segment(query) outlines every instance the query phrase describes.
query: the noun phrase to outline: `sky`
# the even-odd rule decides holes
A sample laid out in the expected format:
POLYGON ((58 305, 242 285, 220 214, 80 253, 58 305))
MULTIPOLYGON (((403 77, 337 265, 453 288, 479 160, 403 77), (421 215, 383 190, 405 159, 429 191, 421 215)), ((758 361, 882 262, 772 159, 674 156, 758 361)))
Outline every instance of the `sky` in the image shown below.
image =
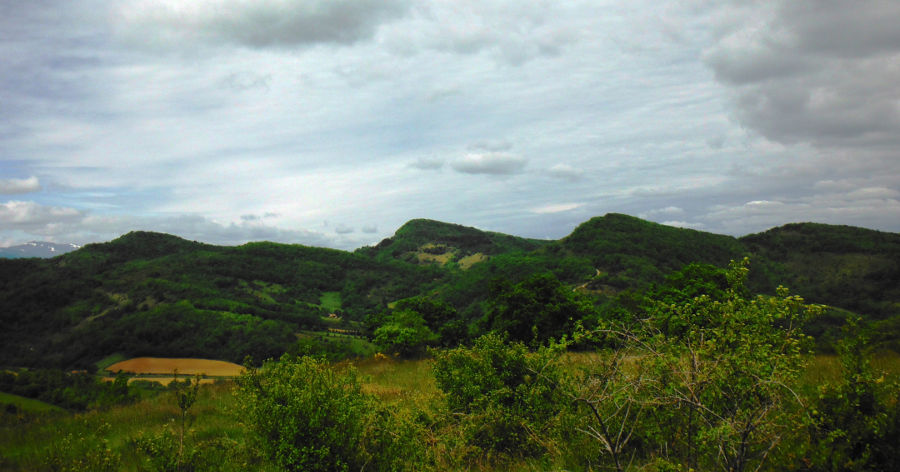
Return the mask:
POLYGON ((111 240, 132 230, 160 231, 203 242, 231 245, 263 240, 348 249, 376 243, 412 218, 428 218, 526 237, 560 239, 585 220, 615 211, 670 225, 739 236, 794 222, 844 224, 900 233, 900 2, 853 0, 794 1, 660 0, 581 1, 463 0, 107 0, 0 0, 0 247, 36 240, 81 244, 111 240))

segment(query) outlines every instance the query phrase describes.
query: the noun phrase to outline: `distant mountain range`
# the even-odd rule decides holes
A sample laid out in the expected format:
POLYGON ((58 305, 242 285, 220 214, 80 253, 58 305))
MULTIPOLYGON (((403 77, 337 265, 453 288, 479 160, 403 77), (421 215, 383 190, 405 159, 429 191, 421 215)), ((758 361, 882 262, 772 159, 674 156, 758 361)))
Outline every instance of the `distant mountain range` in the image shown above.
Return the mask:
POLYGON ((32 241, 27 243, 15 246, 0 248, 0 258, 30 258, 34 257, 41 258, 48 258, 58 256, 78 249, 82 247, 74 244, 63 244, 47 242, 32 241))
POLYGON ((92 244, 51 259, 0 259, 0 366, 86 366, 110 354, 216 358, 240 362, 247 354, 259 359, 276 356, 296 343, 298 331, 328 329, 328 313, 337 312, 347 323, 363 321, 406 297, 423 296, 442 300, 453 307, 464 326, 477 326, 496 280, 517 283, 538 273, 550 273, 570 287, 595 298, 599 310, 623 296, 664 282, 667 275, 693 262, 725 267, 730 260, 751 257, 750 290, 771 295, 780 284, 811 302, 832 306, 834 315, 820 333, 835 329, 852 312, 888 331, 900 333, 900 234, 851 227, 808 223, 791 224, 740 238, 663 225, 620 214, 609 214, 583 222, 570 235, 556 241, 527 239, 428 219, 411 220, 379 244, 351 252, 298 245, 257 242, 234 247, 208 245, 161 233, 133 232, 106 243, 92 244))

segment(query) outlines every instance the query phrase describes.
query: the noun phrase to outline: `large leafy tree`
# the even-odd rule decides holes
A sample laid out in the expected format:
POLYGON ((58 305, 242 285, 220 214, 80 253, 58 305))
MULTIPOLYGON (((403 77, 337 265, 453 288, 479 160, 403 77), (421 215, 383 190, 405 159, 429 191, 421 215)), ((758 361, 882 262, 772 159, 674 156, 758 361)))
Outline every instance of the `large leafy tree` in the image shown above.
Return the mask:
POLYGON ((374 331, 374 342, 381 349, 387 352, 396 353, 402 356, 412 356, 423 353, 427 347, 436 343, 438 336, 430 330, 420 313, 409 309, 393 311, 381 326, 374 331))
POLYGON ((728 285, 721 300, 703 294, 681 303, 660 303, 650 310, 644 336, 633 343, 647 357, 644 363, 655 378, 649 393, 656 406, 654 412, 660 419, 661 433, 681 447, 690 467, 713 467, 739 472, 763 463, 797 419, 789 417, 796 409, 786 407, 797 398, 791 388, 804 366, 808 339, 800 332, 804 321, 819 311, 819 307, 806 305, 801 297, 789 295, 787 289, 779 287, 776 296, 746 297, 745 284, 749 260, 732 264, 726 274, 728 285), (686 320, 677 336, 662 331, 661 319, 670 323, 673 318, 686 320))
POLYGON ((485 320, 488 329, 508 336, 510 340, 533 344, 545 344, 550 338, 558 339, 571 333, 576 323, 594 314, 592 302, 563 284, 551 273, 534 274, 519 284, 512 285, 504 281, 495 281, 492 291, 492 295, 488 302, 488 309, 485 320))
MULTIPOLYGON (((804 366, 810 340, 800 331, 806 320, 821 311, 819 306, 806 305, 801 297, 789 295, 787 289, 779 287, 776 296, 749 296, 745 287, 750 261, 733 262, 725 273, 702 266, 690 266, 675 274, 661 294, 645 304, 643 314, 628 323, 605 320, 599 336, 618 338, 618 344, 631 358, 641 360, 632 368, 623 370, 618 365, 613 371, 616 375, 603 377, 598 394, 589 390, 588 400, 597 399, 595 414, 598 423, 624 420, 618 407, 605 411, 610 403, 641 411, 646 418, 643 438, 660 446, 660 456, 681 457, 686 468, 705 470, 717 469, 740 472, 763 465, 772 452, 800 421, 803 408, 795 404, 800 397, 792 390, 804 366), (611 397, 605 391, 628 391, 627 401, 611 397)), ((613 443, 614 435, 604 432, 600 426, 598 439, 620 446, 627 446, 621 441, 613 443)), ((620 455, 626 451, 607 447, 612 455, 620 455)))

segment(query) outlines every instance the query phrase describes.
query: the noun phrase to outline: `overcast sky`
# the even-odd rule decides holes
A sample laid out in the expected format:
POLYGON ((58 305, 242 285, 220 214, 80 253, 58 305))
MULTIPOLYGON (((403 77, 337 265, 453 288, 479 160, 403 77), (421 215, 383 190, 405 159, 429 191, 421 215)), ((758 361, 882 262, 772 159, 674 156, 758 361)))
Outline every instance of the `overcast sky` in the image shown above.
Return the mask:
POLYGON ((379 241, 411 218, 429 218, 529 237, 559 239, 588 218, 616 211, 671 225, 733 235, 757 232, 789 222, 814 221, 900 232, 900 1, 620 1, 182 0, 0 0, 0 247, 35 240, 82 243, 109 240, 133 229, 154 230, 221 245, 267 240, 351 249, 379 241))

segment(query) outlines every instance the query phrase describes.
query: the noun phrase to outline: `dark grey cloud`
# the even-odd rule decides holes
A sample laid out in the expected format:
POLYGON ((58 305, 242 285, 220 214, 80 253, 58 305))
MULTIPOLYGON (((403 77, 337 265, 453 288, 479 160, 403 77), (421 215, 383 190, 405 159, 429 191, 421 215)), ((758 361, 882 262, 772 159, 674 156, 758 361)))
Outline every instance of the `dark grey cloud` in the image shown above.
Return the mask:
POLYGON ((35 192, 40 190, 41 186, 37 177, 32 176, 24 179, 0 179, 0 194, 5 194, 9 195, 14 194, 19 194, 35 192))
POLYGON ((762 20, 748 14, 748 20, 727 31, 707 53, 705 59, 720 81, 734 92, 737 118, 743 124, 771 140, 787 144, 808 143, 821 148, 896 148, 900 143, 900 70, 900 29, 895 25, 900 14, 900 3, 890 0, 853 2, 847 1, 801 2, 782 0, 762 20))
POLYGON ((224 0, 216 2, 173 2, 165 4, 154 2, 138 2, 122 6, 120 13, 125 25, 136 40, 143 36, 153 42, 186 42, 197 41, 210 44, 232 43, 253 48, 266 48, 271 47, 290 48, 326 43, 346 45, 371 38, 383 23, 403 16, 409 7, 407 0, 308 0, 301 2, 290 2, 275 0, 244 1, 240 0, 224 0))

